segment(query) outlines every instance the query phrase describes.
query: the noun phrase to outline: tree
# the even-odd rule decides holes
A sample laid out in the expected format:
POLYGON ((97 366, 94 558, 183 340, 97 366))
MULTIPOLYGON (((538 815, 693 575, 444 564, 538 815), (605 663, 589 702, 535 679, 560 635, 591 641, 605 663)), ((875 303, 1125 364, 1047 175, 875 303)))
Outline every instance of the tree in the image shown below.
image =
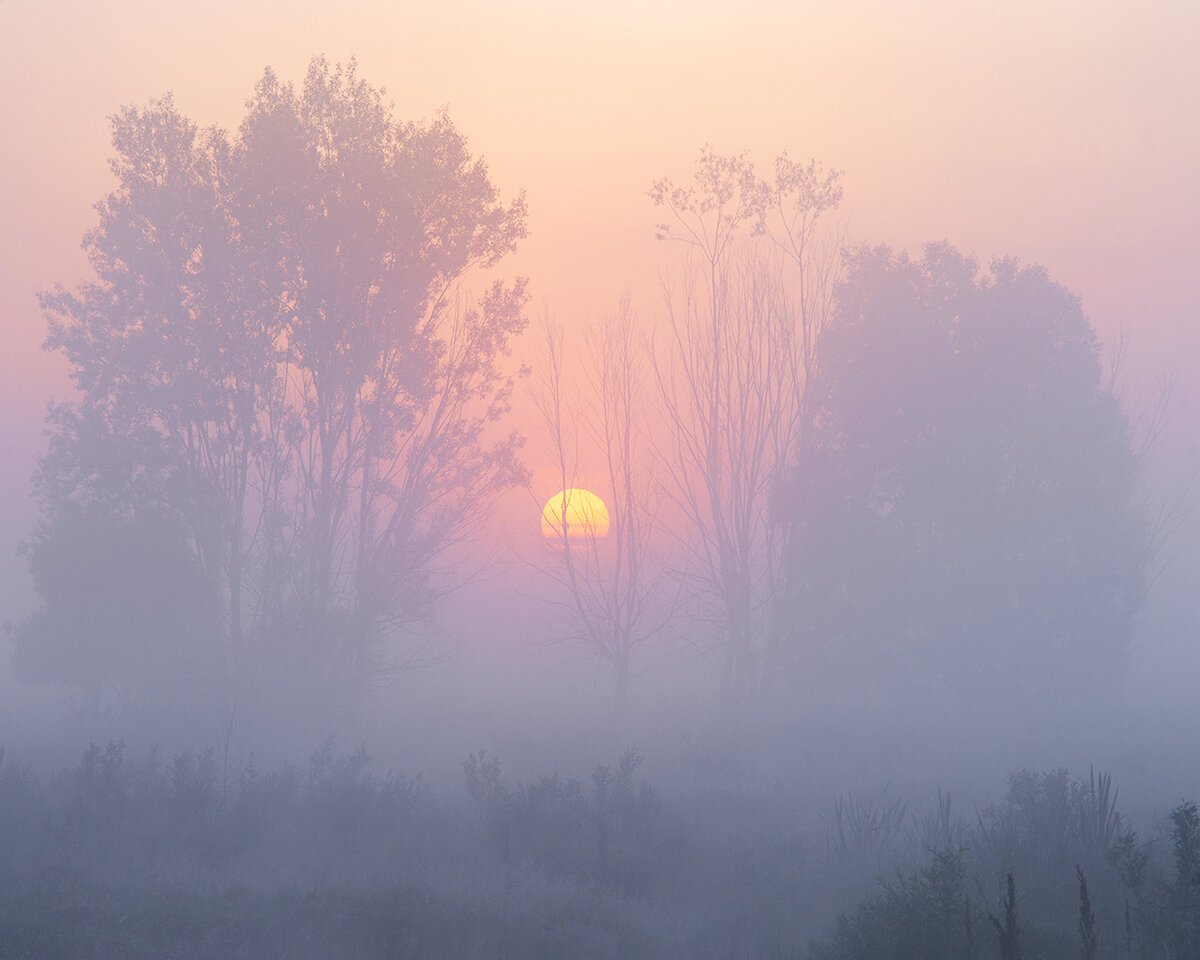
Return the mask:
POLYGON ((210 660, 211 648, 203 642, 209 629, 201 575, 182 528, 173 516, 146 510, 125 518, 93 505, 65 508, 31 551, 29 566, 44 607, 16 626, 15 672, 20 679, 69 683, 82 691, 91 710, 110 704, 122 710, 138 705, 157 706, 197 685, 204 690, 220 672, 221 664, 210 660))
POLYGON ((722 157, 703 149, 691 185, 682 187, 665 178, 654 184, 649 196, 672 217, 659 227, 659 236, 682 242, 687 254, 680 283, 666 289, 667 347, 654 368, 671 435, 662 456, 669 495, 690 529, 697 592, 715 613, 723 702, 744 707, 766 688, 783 634, 786 583, 781 576, 790 527, 774 503, 799 452, 808 383, 831 307, 833 284, 840 266, 840 237, 825 230, 823 218, 837 207, 842 193, 836 173, 793 162, 784 153, 776 160, 774 181, 760 179, 746 156, 722 157))
POLYGON ((445 114, 428 123, 397 122, 379 91, 358 77, 354 63, 333 68, 317 57, 300 92, 265 71, 236 137, 217 127, 203 131, 177 111, 170 96, 113 117, 115 190, 99 204, 100 223, 83 241, 97 277, 74 293, 61 288, 42 297, 50 328, 45 348, 63 351, 72 366, 79 398, 52 411, 52 445, 37 478, 45 522, 31 549, 52 540, 68 503, 96 501, 123 515, 153 510, 178 520, 204 586, 211 639, 229 674, 234 666, 299 653, 354 691, 388 670, 387 644, 405 624, 429 616, 436 560, 467 535, 499 491, 523 479, 517 434, 488 438, 507 409, 513 381, 502 365, 512 338, 524 328, 525 284, 494 282, 474 305, 460 291, 470 270, 493 267, 524 236, 525 198, 502 205, 482 163, 445 114))
POLYGON ((587 396, 573 399, 564 394, 564 338, 561 328, 547 325, 542 377, 534 397, 555 454, 564 498, 548 571, 566 592, 568 600, 560 606, 570 627, 566 638, 581 645, 612 668, 616 708, 624 706, 634 674, 634 656, 665 629, 679 603, 662 556, 663 540, 657 513, 645 411, 647 362, 637 338, 635 319, 628 297, 622 298, 618 313, 587 330, 584 365, 587 396), (607 493, 610 522, 605 538, 569 536, 566 491, 576 486, 574 455, 581 432, 597 451, 607 493))
POLYGON ((1075 296, 1049 279, 1042 268, 1002 259, 982 276, 975 262, 944 244, 929 246, 918 262, 883 248, 859 251, 838 294, 836 318, 826 332, 805 424, 809 446, 796 468, 789 501, 796 533, 788 565, 796 596, 797 647, 824 682, 881 676, 918 681, 917 691, 971 700, 987 689, 1003 699, 1093 679, 1104 666, 1117 665, 1143 598, 1149 534, 1135 494, 1138 465, 1120 406, 1103 381, 1097 342, 1075 296))

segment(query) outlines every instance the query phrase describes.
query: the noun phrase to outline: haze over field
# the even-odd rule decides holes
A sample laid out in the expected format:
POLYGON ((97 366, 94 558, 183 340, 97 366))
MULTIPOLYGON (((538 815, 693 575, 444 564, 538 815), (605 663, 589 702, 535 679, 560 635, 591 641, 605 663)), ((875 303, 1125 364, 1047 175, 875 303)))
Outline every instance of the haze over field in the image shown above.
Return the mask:
POLYGON ((956 957, 977 936, 1011 956, 1004 877, 1026 884, 1026 956, 1118 957, 1194 957, 1200 905, 1185 878, 1200 843, 1197 729, 1200 619, 1200 323, 1200 10, 1193 2, 1031 3, 519 3, 208 5, 0 1, 0 868, 0 907, 4 949, 85 955, 94 942, 220 957, 299 949, 330 955, 499 956, 748 956, 854 960, 936 929, 915 955, 956 957), (162 890, 181 894, 202 937, 158 927, 162 890), (78 888, 113 898, 65 932, 55 924, 78 888), (877 903, 834 932, 833 916, 874 895, 877 903), (294 889, 320 902, 302 935, 294 889), (880 894, 870 878, 896 869, 909 879, 880 894), (1087 943, 1089 878, 1101 945, 1087 943), (219 898, 237 887, 244 928, 219 898), (351 902, 375 919, 350 931, 351 902))
MULTIPOLYGON (((1119 334, 1125 338, 1124 392, 1145 405, 1165 372, 1175 375, 1174 412, 1167 488, 1187 472, 1194 418, 1191 391, 1200 350, 1195 325, 1200 115, 1190 100, 1200 73, 1190 46, 1200 24, 1193 4, 946 5, 634 4, 564 10, 553 4, 399 6, 350 3, 335 16, 305 4, 273 9, 216 3, 197 11, 171 5, 59 3, 51 7, 7 1, 0 9, 5 48, 0 166, 7 189, 0 232, 0 294, 6 343, 0 362, 2 477, 0 615, 17 621, 35 606, 25 562, 14 553, 34 525, 29 479, 43 443, 45 401, 71 395, 62 358, 39 350, 46 329, 34 293, 88 276, 78 239, 97 222, 92 205, 112 186, 108 115, 170 89, 182 111, 202 124, 235 125, 255 79, 268 64, 284 78, 298 78, 315 50, 334 62, 356 56, 362 77, 385 87, 400 119, 428 118, 445 107, 504 195, 529 194, 528 236, 504 265, 505 276, 529 275, 534 312, 547 311, 569 330, 614 310, 623 290, 647 324, 661 314, 661 275, 673 253, 653 238, 658 215, 645 191, 663 173, 684 179, 701 144, 766 163, 781 149, 843 172, 844 197, 839 213, 849 240, 911 250, 943 237, 983 262, 1007 254, 1040 264, 1077 296, 1110 353, 1119 334)), ((553 462, 526 400, 519 397, 514 417, 527 435, 537 494, 552 493, 553 462)), ((1181 656, 1187 647, 1160 633, 1143 653, 1181 656)), ((515 499, 506 510, 532 529, 538 514, 515 499)), ((536 357, 536 333, 516 345, 519 360, 536 357)))

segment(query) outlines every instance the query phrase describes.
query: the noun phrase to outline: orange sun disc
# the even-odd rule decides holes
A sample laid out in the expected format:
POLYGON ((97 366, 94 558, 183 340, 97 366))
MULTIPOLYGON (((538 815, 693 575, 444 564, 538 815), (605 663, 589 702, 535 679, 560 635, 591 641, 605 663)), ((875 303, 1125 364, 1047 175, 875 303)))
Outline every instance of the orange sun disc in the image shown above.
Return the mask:
POLYGON ((549 539, 562 539, 564 526, 566 538, 594 537, 599 538, 606 536, 609 528, 609 515, 604 502, 593 493, 585 489, 570 488, 556 494, 548 500, 542 511, 541 528, 543 536, 549 539))

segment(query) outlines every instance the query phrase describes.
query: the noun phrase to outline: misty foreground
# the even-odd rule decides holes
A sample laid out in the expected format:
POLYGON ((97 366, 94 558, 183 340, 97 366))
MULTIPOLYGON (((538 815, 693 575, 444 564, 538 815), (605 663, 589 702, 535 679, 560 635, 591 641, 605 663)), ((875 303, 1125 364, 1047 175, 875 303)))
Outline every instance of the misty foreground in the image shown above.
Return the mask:
POLYGON ((331 739, 313 753, 306 767, 232 769, 217 753, 128 756, 122 742, 91 746, 74 768, 49 777, 0 757, 0 955, 7 958, 464 957, 513 958, 810 958, 816 960, 989 957, 1180 958, 1200 956, 1200 821, 1195 804, 1184 801, 1140 835, 1116 809, 1117 791, 1105 775, 1019 772, 1010 776, 1007 796, 983 808, 959 811, 943 793, 932 809, 916 810, 890 793, 830 798, 821 807, 778 786, 660 789, 645 781, 642 757, 630 750, 583 781, 551 774, 520 782, 506 777, 497 759, 475 753, 464 762, 461 788, 436 790, 417 777, 375 773, 365 752, 339 754, 331 739))

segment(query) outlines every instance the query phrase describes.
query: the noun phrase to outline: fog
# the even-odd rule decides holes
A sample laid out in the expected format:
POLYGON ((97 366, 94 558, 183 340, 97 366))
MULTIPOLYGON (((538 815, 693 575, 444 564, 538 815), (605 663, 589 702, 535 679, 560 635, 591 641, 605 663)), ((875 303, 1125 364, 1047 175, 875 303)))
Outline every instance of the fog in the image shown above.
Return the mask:
POLYGON ((1200 949, 1200 711, 1197 339, 1200 126, 1190 5, 971 9, 700 4, 565 11, 546 5, 261 10, 62 6, 0 2, 0 318, 0 910, 0 957, 671 957, 690 958, 1195 957, 1200 949))

